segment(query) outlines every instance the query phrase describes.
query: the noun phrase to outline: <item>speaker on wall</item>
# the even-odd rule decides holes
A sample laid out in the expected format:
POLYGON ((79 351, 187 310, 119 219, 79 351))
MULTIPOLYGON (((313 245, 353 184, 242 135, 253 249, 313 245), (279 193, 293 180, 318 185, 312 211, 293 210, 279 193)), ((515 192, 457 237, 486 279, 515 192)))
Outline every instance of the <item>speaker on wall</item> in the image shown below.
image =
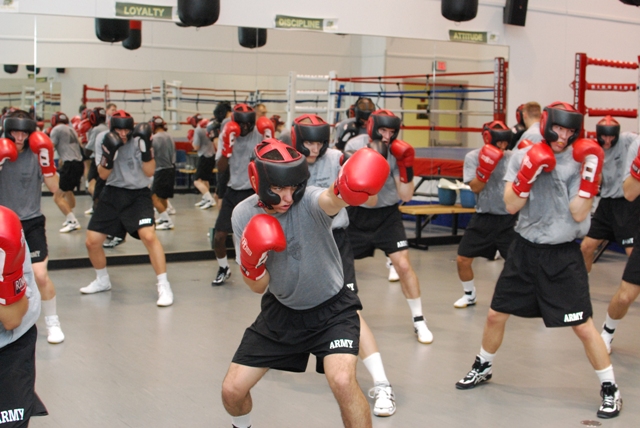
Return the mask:
POLYGON ((528 0, 506 0, 505 9, 504 7, 503 23, 506 24, 521 26, 525 26, 527 9, 528 0))

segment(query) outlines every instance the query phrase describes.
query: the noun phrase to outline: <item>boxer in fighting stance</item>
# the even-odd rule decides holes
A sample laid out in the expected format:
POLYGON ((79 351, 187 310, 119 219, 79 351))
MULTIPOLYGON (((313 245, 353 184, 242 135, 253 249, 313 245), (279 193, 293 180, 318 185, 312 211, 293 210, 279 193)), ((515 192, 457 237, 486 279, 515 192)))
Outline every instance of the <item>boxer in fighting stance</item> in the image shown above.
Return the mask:
MULTIPOLYGON (((222 152, 220 142, 220 138, 223 127, 225 126, 232 114, 232 108, 229 102, 224 101, 217 104, 213 112, 213 119, 207 126, 207 133, 214 143, 216 150, 215 160, 217 164, 222 156, 222 152)), ((219 202, 224 198, 229 180, 229 170, 228 168, 223 171, 221 171, 219 167, 216 177, 216 190, 214 198, 219 202)))
POLYGON ((410 263, 407 239, 401 215, 398 209, 398 200, 410 201, 414 193, 413 168, 415 151, 411 145, 397 138, 400 128, 400 119, 388 110, 377 110, 370 115, 367 128, 368 134, 358 136, 350 140, 345 147, 345 156, 371 145, 381 152, 390 165, 390 173, 387 175, 385 185, 379 193, 376 205, 371 207, 365 205, 348 207, 349 221, 348 232, 355 259, 360 259, 373 256, 375 249, 381 249, 391 260, 399 275, 402 290, 410 308, 413 319, 414 330, 420 343, 428 344, 433 341, 433 336, 428 328, 423 315, 419 280, 410 263))
MULTIPOLYGON (((606 317, 601 334, 609 353, 616 329, 618 325, 640 293, 640 240, 634 238, 634 244, 629 254, 629 248, 625 248, 629 256, 623 274, 621 283, 615 294, 611 300, 608 307, 606 317)), ((618 209, 608 215, 616 215, 611 221, 625 218, 622 205, 627 205, 627 212, 637 212, 640 192, 640 138, 635 138, 629 146, 626 156, 625 166, 621 169, 624 173, 623 193, 627 203, 614 202, 618 209)), ((611 119, 605 118, 598 125, 605 148, 610 140, 611 134, 615 132, 616 126, 611 119)), ((629 215, 627 219, 629 223, 624 226, 630 232, 635 221, 637 232, 638 213, 629 215)), ((609 150, 616 151, 616 147, 624 142, 620 141, 609 150)), ((593 219, 598 226, 598 211, 593 219)), ((607 179, 605 175, 603 182, 607 179)), ((621 137, 628 134, 624 133, 621 137)))
MULTIPOLYGON (((330 126, 320 116, 309 114, 296 118, 291 130, 292 144, 296 150, 305 156, 308 166, 310 175, 307 185, 325 188, 329 188, 337 178, 341 167, 340 160, 343 152, 329 148, 330 132, 330 126)), ((373 413, 377 416, 392 416, 396 410, 395 397, 392 387, 387 378, 375 338, 360 313, 360 350, 359 355, 372 377, 374 382, 374 387, 370 389, 369 396, 375 399, 373 413)), ((356 279, 353 253, 346 229, 349 222, 348 215, 345 209, 341 209, 332 221, 332 232, 341 257, 345 284, 357 294, 358 290, 356 279)), ((370 198, 375 204, 375 195, 370 198)))
POLYGON ((520 142, 526 140, 535 143, 543 141, 543 137, 541 133, 540 125, 541 113, 541 106, 536 102, 531 101, 521 106, 522 108, 518 114, 517 112, 517 118, 524 128, 524 131, 508 150, 516 148, 520 142))
POLYGON ((571 327, 583 344, 586 354, 600 381, 602 403, 596 415, 601 418, 612 418, 618 416, 622 403, 607 350, 593 323, 587 272, 578 244, 573 241, 585 234, 593 200, 598 190, 604 155, 602 148, 593 140, 577 139, 582 131, 583 116, 567 103, 555 102, 545 108, 539 123, 545 140, 519 150, 512 156, 507 169, 504 199, 508 212, 515 214, 519 212, 519 219, 515 229, 517 235, 511 247, 502 272, 497 282, 484 330, 480 352, 468 374, 456 384, 456 388, 466 390, 491 379, 493 360, 503 338, 507 320, 511 314, 529 318, 542 317, 546 327, 571 327))
POLYGON ((210 192, 211 184, 215 185, 215 175, 213 171, 215 167, 215 163, 216 147, 207 133, 206 127, 199 126, 201 120, 200 114, 189 118, 190 123, 194 126, 192 141, 192 145, 198 154, 198 162, 196 172, 194 176, 194 185, 202 195, 202 200, 194 205, 203 210, 211 208, 217 204, 210 192))
POLYGON ((48 273, 48 251, 45 228, 45 218, 41 210, 42 182, 54 194, 59 188, 54 161, 53 144, 47 135, 36 130, 36 123, 26 111, 17 110, 8 114, 3 123, 4 138, 0 138, 0 204, 11 209, 19 216, 30 251, 32 267, 42 300, 42 312, 47 330, 47 339, 49 343, 56 344, 64 341, 64 337, 57 312, 56 289, 48 273))
POLYGON ((476 211, 472 216, 458 247, 457 264, 458 273, 465 294, 453 304, 455 308, 465 308, 476 304, 476 292, 472 267, 474 258, 483 257, 494 260, 497 249, 506 260, 509 247, 515 237, 514 226, 518 217, 507 212, 504 201, 504 178, 512 152, 507 149, 513 133, 502 121, 494 121, 483 125, 482 135, 484 143, 483 147, 467 153, 464 160, 463 180, 477 196, 476 211))
POLYGON ((156 230, 171 230, 175 227, 169 216, 168 205, 168 199, 173 197, 174 193, 176 152, 175 151, 175 144, 172 138, 167 132, 167 125, 163 118, 159 116, 155 116, 149 121, 153 134, 152 142, 154 157, 156 165, 151 191, 153 204, 159 215, 156 221, 156 230))
POLYGON ((236 205, 254 193, 246 171, 254 148, 262 139, 273 137, 274 131, 272 122, 265 116, 256 119, 256 114, 252 107, 245 104, 238 104, 233 108, 232 119, 225 124, 222 133, 223 146, 221 150, 221 156, 218 162, 218 170, 222 172, 229 170, 230 176, 220 211, 215 224, 214 249, 219 267, 216 277, 212 282, 212 286, 222 285, 231 275, 227 257, 226 242, 228 234, 233 232, 231 220, 232 212, 236 205))
POLYGON ((354 116, 346 119, 335 125, 335 141, 334 145, 336 149, 343 151, 345 146, 350 139, 362 134, 367 134, 367 123, 370 115, 376 108, 371 98, 365 97, 359 97, 353 105, 354 116))
POLYGON ((0 206, 0 289, 0 377, 2 386, 0 390, 0 423, 6 427, 27 427, 31 416, 42 416, 48 414, 35 391, 35 378, 36 374, 35 355, 37 336, 36 322, 40 314, 41 302, 25 240, 20 219, 14 212, 4 206, 0 206))
POLYGON ((233 418, 233 427, 246 428, 251 426, 250 413, 253 404, 250 391, 269 369, 304 372, 310 353, 317 357, 316 371, 324 373, 339 405, 345 427, 371 427, 371 416, 367 402, 356 380, 356 365, 359 348, 360 325, 358 312, 362 307, 356 294, 345 285, 340 255, 331 231, 333 217, 348 204, 362 204, 381 189, 388 174, 388 163, 377 153, 369 148, 354 154, 343 166, 336 181, 327 189, 306 186, 309 175, 306 159, 293 148, 275 139, 266 139, 256 147, 249 168, 251 183, 257 194, 247 198, 234 209, 232 222, 244 281, 256 293, 263 294, 260 315, 246 331, 223 383, 222 397, 225 408, 233 418))
POLYGON ((106 263, 106 257, 102 245, 108 235, 121 236, 126 232, 135 238, 141 240, 148 251, 150 260, 157 277, 158 306, 170 306, 173 302, 173 294, 167 277, 165 256, 163 248, 155 233, 153 206, 149 187, 156 165, 153 155, 151 138, 152 134, 151 127, 147 121, 134 126, 134 118, 122 109, 112 115, 110 122, 110 131, 104 137, 101 147, 98 170, 100 177, 107 182, 88 226, 86 244, 91 263, 97 274, 96 279, 79 291, 84 294, 91 294, 111 290, 111 285, 106 263))

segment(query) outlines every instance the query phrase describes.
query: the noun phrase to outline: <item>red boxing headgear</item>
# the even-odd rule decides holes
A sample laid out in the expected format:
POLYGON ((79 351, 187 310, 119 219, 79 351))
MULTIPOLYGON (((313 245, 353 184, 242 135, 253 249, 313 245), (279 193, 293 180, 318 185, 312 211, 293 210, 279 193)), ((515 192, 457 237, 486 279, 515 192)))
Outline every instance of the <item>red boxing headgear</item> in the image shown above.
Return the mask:
POLYGON ((325 153, 329 145, 330 133, 330 126, 321 117, 314 114, 305 114, 295 119, 291 131, 292 146, 301 153, 306 156, 310 156, 310 151, 304 146, 304 142, 321 142, 322 146, 318 155, 319 158, 325 153))
POLYGON ((14 303, 21 299, 26 290, 26 283, 23 272, 23 265, 26 255, 26 247, 25 240, 20 219, 12 210, 0 205, 0 224, 2 224, 2 228, 0 228, 0 305, 9 305, 14 303))
POLYGON ((202 116, 199 114, 195 114, 195 115, 187 117, 187 122, 194 128, 196 128, 201 120, 202 120, 202 116))
POLYGON ((605 142, 602 138, 604 136, 613 136, 614 138, 611 143, 611 147, 615 146, 619 139, 620 129, 620 124, 610 115, 606 115, 596 126, 596 136, 597 141, 601 147, 604 146, 605 142))
POLYGON ((394 131, 389 142, 389 144, 395 140, 398 136, 401 124, 401 120, 390 111, 385 109, 380 109, 373 112, 369 117, 367 125, 367 132, 371 140, 376 140, 383 141, 383 136, 379 133, 379 129, 384 127, 385 128, 393 129, 394 131))
POLYGON ((524 117, 523 113, 525 104, 520 104, 516 110, 516 118, 517 124, 519 124, 523 126, 526 126, 524 121, 524 117))
POLYGON ((166 130, 167 129, 167 125, 163 118, 160 116, 153 116, 149 123, 151 126, 152 130, 155 134, 157 128, 162 128, 166 130))
POLYGON ((545 140, 549 144, 558 140, 559 136, 552 129, 553 125, 557 125, 567 129, 574 130, 573 135, 567 139, 567 145, 571 144, 578 138, 582 131, 583 127, 583 115, 579 112, 571 105, 567 103, 557 101, 545 107, 541 116, 540 125, 540 130, 545 140))
POLYGON ((111 116, 110 123, 110 131, 115 132, 116 129, 126 129, 130 131, 127 135, 127 140, 130 139, 134 128, 134 120, 132 116, 127 112, 123 110, 118 110, 111 116))
POLYGON ((497 120, 483 124, 482 134, 483 140, 485 144, 490 144, 496 146, 498 142, 503 141, 510 143, 513 135, 512 131, 501 121, 497 120))
POLYGON ((69 124, 69 119, 67 115, 64 113, 59 111, 52 114, 50 121, 51 125, 52 128, 58 125, 59 124, 69 124))
POLYGON ((88 118, 92 126, 97 126, 98 124, 105 123, 106 121, 106 110, 102 107, 97 107, 93 109, 88 111, 88 118))

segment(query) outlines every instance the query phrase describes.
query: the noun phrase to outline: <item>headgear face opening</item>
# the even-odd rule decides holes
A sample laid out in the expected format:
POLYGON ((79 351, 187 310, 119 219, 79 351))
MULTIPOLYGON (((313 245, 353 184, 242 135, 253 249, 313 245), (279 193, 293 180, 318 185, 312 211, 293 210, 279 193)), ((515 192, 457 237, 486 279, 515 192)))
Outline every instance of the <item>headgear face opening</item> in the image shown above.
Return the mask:
POLYGON ((364 125, 367 121, 371 114, 375 109, 375 105, 370 98, 359 98, 354 105, 354 112, 356 123, 360 126, 364 125))
POLYGON ((310 151, 304 146, 304 142, 316 143, 315 142, 321 143, 322 146, 317 157, 323 156, 329 146, 330 130, 330 126, 320 117, 314 114, 306 114, 295 119, 291 132, 292 146, 299 152, 306 156, 310 156, 310 151))
POLYGON ((553 131, 553 126, 557 125, 575 132, 567 139, 567 145, 571 145, 581 134, 583 127, 583 115, 573 108, 570 104, 562 102, 555 102, 544 108, 540 122, 540 131, 548 145, 559 140, 558 134, 553 131))
POLYGON ((88 116, 90 123, 92 126, 96 126, 102 123, 106 123, 106 110, 102 107, 97 107, 89 111, 88 116))
POLYGON ((367 132, 371 140, 383 140, 383 138, 379 131, 380 128, 386 128, 393 129, 394 131, 389 142, 389 144, 395 140, 399 133, 401 122, 400 118, 394 115, 391 111, 384 109, 380 109, 371 113, 367 125, 367 132))
POLYGON ((161 128, 165 130, 167 129, 167 125, 163 118, 160 116, 153 116, 149 123, 151 125, 152 131, 153 132, 155 133, 157 129, 161 128))
POLYGON ((52 128, 60 124, 69 124, 69 120, 68 116, 64 113, 59 111, 52 114, 50 121, 51 125, 52 128))
POLYGON ((14 131, 19 131, 27 133, 27 138, 25 141, 25 146, 28 146, 28 134, 29 135, 36 130, 36 123, 27 112, 20 110, 16 110, 6 115, 3 124, 3 130, 5 138, 7 138, 15 142, 15 138, 10 134, 14 131))
POLYGON ((596 126, 596 131, 597 141, 602 148, 605 144, 605 140, 601 137, 606 136, 610 136, 614 137, 611 143, 611 147, 614 147, 617 143, 619 139, 620 129, 620 124, 611 116, 607 114, 596 126))
POLYGON ((256 114, 253 108, 243 103, 235 106, 233 110, 233 121, 239 125, 241 129, 241 136, 245 136, 252 132, 255 126, 256 118, 256 114))
POLYGON ((281 198, 271 190, 271 186, 285 187, 294 185, 296 189, 293 193, 293 203, 300 201, 304 195, 309 175, 308 166, 305 158, 300 153, 290 146, 278 140, 272 138, 263 141, 255 147, 251 162, 249 163, 248 174, 254 190, 258 195, 262 205, 269 209, 281 202, 281 198))
POLYGON ((496 121, 489 122, 484 124, 482 134, 483 140, 485 144, 490 144, 497 147, 497 143, 502 141, 510 143, 513 135, 512 131, 501 121, 496 120, 496 121))
POLYGON ((126 129, 130 131, 127 134, 127 142, 130 138, 134 128, 134 119, 130 114, 123 110, 118 110, 111 116, 110 123, 110 131, 114 132, 118 129, 126 129))

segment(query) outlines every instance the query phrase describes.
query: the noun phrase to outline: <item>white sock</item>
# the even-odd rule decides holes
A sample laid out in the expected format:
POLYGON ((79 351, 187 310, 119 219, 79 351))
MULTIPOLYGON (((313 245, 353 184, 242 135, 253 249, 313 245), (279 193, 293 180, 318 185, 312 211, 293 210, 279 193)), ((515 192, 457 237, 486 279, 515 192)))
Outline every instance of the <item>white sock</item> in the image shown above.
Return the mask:
POLYGON ((55 316, 57 313, 57 308, 56 297, 55 295, 52 299, 48 300, 42 300, 41 303, 41 308, 43 316, 47 317, 50 316, 55 316))
POLYGON ((229 266, 227 257, 226 256, 223 258, 217 258, 217 261, 219 265, 219 267, 223 268, 227 268, 229 266))
POLYGON ((232 424, 237 428, 251 428, 251 420, 250 413, 248 413, 248 414, 240 416, 233 416, 232 419, 232 424))
POLYGON ((172 209, 173 207, 171 204, 171 203, 168 199, 167 202, 167 209, 172 209))
POLYGON ((610 365, 606 368, 601 370, 597 370, 595 371, 599 379, 601 384, 605 382, 610 382, 615 385, 615 378, 613 369, 612 365, 610 365))
POLYGON ((482 346, 480 352, 478 355, 480 357, 481 363, 488 362, 492 364, 495 354, 488 353, 482 346))
POLYGON ((109 275, 107 271, 107 268, 106 267, 102 269, 95 269, 97 275, 97 279, 101 281, 101 282, 105 282, 109 281, 109 275))
POLYGON ((158 275, 157 276, 158 284, 166 284, 170 283, 168 281, 167 274, 166 272, 158 275))
POLYGON ((362 360, 365 366, 371 375, 375 385, 380 384, 390 384, 386 376, 380 353, 376 352, 366 358, 362 360))
POLYGON ((419 296, 418 298, 412 299, 407 299, 407 303, 409 304, 410 308, 413 318, 419 317, 423 315, 422 308, 421 299, 419 296))
POLYGON ((77 222, 77 220, 73 212, 71 212, 66 216, 66 220, 72 222, 77 222))
POLYGON ((465 293, 473 293, 475 290, 474 281, 473 279, 469 281, 461 281, 465 293))
POLYGON ((615 331, 621 319, 616 320, 611 318, 607 312, 606 316, 605 325, 608 329, 615 331))
POLYGON ((207 192, 207 193, 203 195, 203 198, 209 201, 213 201, 213 198, 210 192, 207 192))

